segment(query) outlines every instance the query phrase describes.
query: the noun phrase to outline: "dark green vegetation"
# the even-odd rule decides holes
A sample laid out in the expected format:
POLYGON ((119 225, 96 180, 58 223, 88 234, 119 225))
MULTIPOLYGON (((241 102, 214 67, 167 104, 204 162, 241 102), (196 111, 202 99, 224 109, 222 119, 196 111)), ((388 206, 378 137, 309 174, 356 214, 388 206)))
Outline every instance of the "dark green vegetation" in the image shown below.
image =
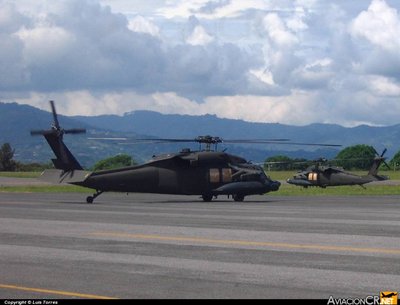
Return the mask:
POLYGON ((94 165, 93 168, 94 171, 110 169, 119 168, 134 165, 136 165, 136 163, 132 158, 131 156, 125 154, 121 154, 119 155, 107 158, 103 160, 101 160, 94 165))
MULTIPOLYGON (((15 149, 13 149, 9 143, 4 143, 0 148, 0 172, 35 172, 42 171, 45 169, 53 168, 53 166, 50 162, 46 164, 36 163, 22 163, 14 160, 15 149)), ((90 170, 96 171, 110 169, 119 168, 127 166, 136 165, 136 163, 131 156, 124 154, 120 154, 98 161, 90 170)))
POLYGON ((4 143, 0 149, 0 172, 2 171, 11 172, 18 171, 22 172, 41 171, 47 168, 52 168, 52 165, 49 163, 45 164, 37 163, 24 163, 14 160, 15 151, 9 143, 4 143))
POLYGON ((398 170, 400 167, 400 150, 399 153, 398 151, 390 161, 389 163, 390 167, 394 170, 398 170))
POLYGON ((374 148, 372 146, 364 145, 357 145, 351 146, 346 148, 339 152, 335 159, 337 161, 337 165, 343 167, 347 169, 353 169, 368 170, 370 167, 373 160, 376 155, 374 148))
POLYGON ((13 159, 14 155, 14 151, 9 143, 6 143, 1 146, 0 151, 0 171, 15 171, 16 167, 16 163, 13 159))

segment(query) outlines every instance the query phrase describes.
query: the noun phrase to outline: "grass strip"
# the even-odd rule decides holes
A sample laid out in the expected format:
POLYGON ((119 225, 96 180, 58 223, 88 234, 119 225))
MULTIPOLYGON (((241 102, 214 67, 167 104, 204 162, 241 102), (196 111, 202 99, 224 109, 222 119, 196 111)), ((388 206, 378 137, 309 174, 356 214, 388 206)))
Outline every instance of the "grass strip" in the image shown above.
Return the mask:
MULTIPOLYGON (((350 196, 354 195, 361 196, 399 195, 400 195, 400 187, 397 185, 373 185, 369 186, 367 185, 365 189, 358 186, 342 186, 322 188, 316 187, 310 187, 306 189, 301 187, 283 184, 277 192, 272 192, 268 193, 268 196, 350 196)), ((63 193, 61 192, 70 193, 93 193, 92 189, 71 185, 57 185, 33 186, 26 185, 22 186, 0 186, 0 192, 17 193, 63 193)))
POLYGON ((86 188, 78 186, 70 185, 49 185, 41 186, 31 185, 33 186, 27 185, 22 186, 0 186, 0 192, 15 193, 60 193, 64 192, 69 193, 93 193, 93 190, 86 188))

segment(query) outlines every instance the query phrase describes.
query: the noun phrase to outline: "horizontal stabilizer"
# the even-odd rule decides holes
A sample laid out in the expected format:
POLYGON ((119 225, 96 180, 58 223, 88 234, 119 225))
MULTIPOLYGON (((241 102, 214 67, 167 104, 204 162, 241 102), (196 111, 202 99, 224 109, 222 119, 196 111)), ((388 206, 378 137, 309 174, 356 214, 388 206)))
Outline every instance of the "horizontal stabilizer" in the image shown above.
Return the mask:
POLYGON ((56 183, 77 183, 85 181, 91 174, 93 172, 81 170, 77 170, 65 171, 57 169, 48 169, 43 172, 39 178, 39 179, 47 182, 56 183))

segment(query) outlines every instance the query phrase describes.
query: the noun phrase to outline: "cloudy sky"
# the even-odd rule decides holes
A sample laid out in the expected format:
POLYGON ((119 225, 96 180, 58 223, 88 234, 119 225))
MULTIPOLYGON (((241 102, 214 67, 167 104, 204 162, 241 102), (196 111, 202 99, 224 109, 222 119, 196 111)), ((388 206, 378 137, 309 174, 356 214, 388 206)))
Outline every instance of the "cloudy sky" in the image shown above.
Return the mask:
POLYGON ((353 126, 361 124, 388 125, 400 123, 400 0, 296 0, 193 0, 57 0, 0 0, 0 101, 24 103, 48 110, 48 100, 55 100, 60 113, 74 115, 122 114, 129 111, 146 109, 167 113, 190 114, 214 114, 220 117, 259 122, 277 122, 285 124, 304 125, 316 122, 353 126))

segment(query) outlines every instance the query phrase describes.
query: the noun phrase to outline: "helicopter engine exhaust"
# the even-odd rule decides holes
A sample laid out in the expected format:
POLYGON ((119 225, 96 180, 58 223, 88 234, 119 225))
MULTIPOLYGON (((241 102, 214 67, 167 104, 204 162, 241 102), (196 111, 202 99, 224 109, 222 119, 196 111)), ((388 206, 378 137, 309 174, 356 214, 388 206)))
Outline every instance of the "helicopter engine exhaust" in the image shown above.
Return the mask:
POLYGON ((281 184, 279 181, 274 181, 270 183, 266 184, 259 181, 246 181, 242 182, 234 182, 226 184, 212 191, 217 194, 225 194, 223 195, 238 194, 246 195, 253 194, 263 194, 272 191, 277 191, 281 184))
POLYGON ((304 187, 312 186, 314 185, 310 182, 302 179, 298 179, 294 178, 295 179, 287 179, 287 183, 295 185, 303 186, 304 187))

